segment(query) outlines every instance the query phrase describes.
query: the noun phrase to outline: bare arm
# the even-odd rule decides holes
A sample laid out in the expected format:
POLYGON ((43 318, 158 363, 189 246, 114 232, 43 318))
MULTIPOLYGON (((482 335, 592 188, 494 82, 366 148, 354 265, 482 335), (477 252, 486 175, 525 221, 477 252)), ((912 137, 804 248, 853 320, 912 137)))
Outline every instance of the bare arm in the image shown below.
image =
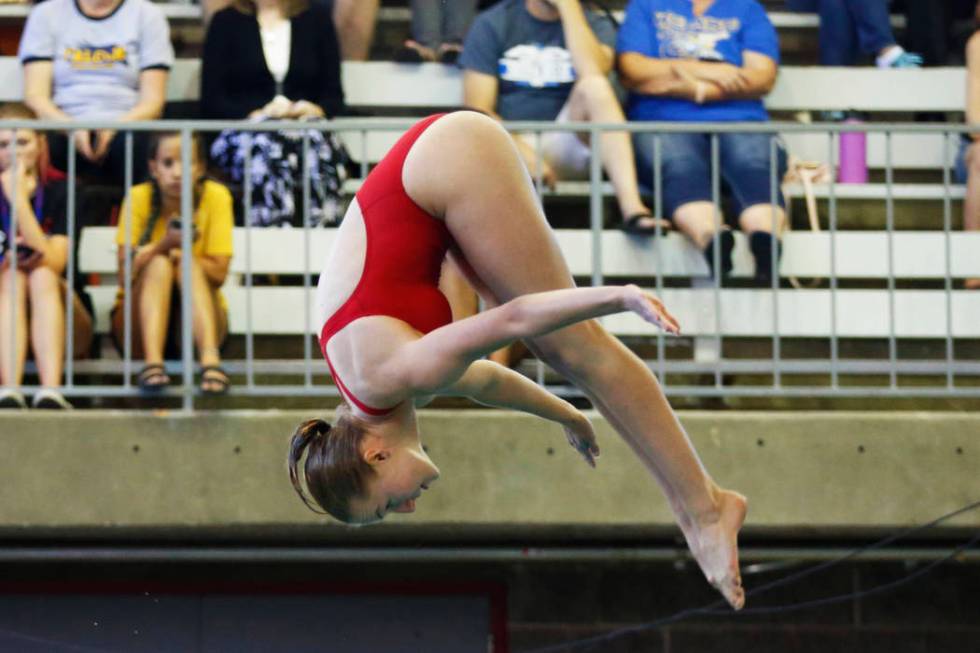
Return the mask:
POLYGON ((776 62, 769 57, 752 51, 745 51, 742 68, 720 62, 716 63, 677 59, 657 59, 633 52, 621 54, 619 60, 620 71, 625 87, 637 93, 683 98, 700 103, 731 99, 754 99, 764 97, 773 87, 777 74, 776 62))
POLYGON ((496 113, 495 109, 499 91, 499 82, 496 76, 472 70, 465 70, 463 76, 463 104, 467 107, 483 113, 499 121, 501 120, 500 115, 496 113))
POLYGON ((161 69, 150 69, 141 71, 139 79, 139 98, 137 104, 129 111, 119 117, 119 121, 136 121, 157 119, 162 115, 166 97, 166 89, 169 71, 161 69))
POLYGON ((437 329, 429 334, 400 348, 385 364, 384 376, 398 380, 401 386, 411 388, 414 394, 429 394, 454 383, 461 377, 472 362, 518 339, 542 335, 582 321, 624 311, 634 311, 650 322, 660 324, 670 332, 677 333, 680 327, 656 298, 635 286, 616 287, 605 286, 589 288, 574 288, 524 295, 493 309, 437 329))
POLYGON ((594 457, 600 454, 591 425, 587 418, 568 402, 554 395, 519 373, 491 361, 480 360, 472 363, 458 380, 450 386, 441 390, 439 394, 466 396, 484 405, 522 411, 559 424, 563 427, 570 444, 580 453, 590 465, 595 466, 594 457))
POLYGON ((462 376, 452 384, 439 390, 439 395, 454 396, 465 396, 485 405, 522 411, 557 423, 570 423, 578 417, 578 411, 571 404, 547 391, 526 377, 508 368, 487 360, 479 360, 470 364, 462 376))
POLYGON ((204 272, 209 283, 214 287, 219 287, 223 285, 226 279, 230 265, 231 256, 204 255, 195 258, 204 272))
POLYGON ((605 76, 612 68, 614 61, 613 49, 598 40, 588 23, 584 12, 582 8, 580 0, 551 0, 560 13, 566 45, 572 56, 574 67, 579 78, 591 75, 600 75, 605 76))
MULTIPOLYGON (((969 39, 966 52, 967 58, 967 96, 966 119, 969 124, 980 124, 980 32, 977 32, 969 39)), ((974 140, 980 140, 980 133, 975 133, 971 135, 974 140)))
POLYGON ((37 60, 24 65, 24 102, 36 113, 40 119, 49 120, 72 120, 69 116, 54 104, 52 97, 53 63, 49 61, 37 60))

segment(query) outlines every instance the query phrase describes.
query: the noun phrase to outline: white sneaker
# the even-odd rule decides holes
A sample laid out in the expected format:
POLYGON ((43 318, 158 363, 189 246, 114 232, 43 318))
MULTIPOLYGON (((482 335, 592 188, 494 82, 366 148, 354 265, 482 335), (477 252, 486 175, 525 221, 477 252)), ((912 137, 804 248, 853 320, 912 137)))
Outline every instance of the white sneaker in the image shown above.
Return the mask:
POLYGON ((8 390, 0 390, 0 409, 27 409, 27 403, 23 394, 14 390, 6 389, 8 390))
POLYGON ((49 409, 70 410, 74 408, 58 391, 50 388, 43 388, 34 395, 32 402, 32 407, 36 409, 49 409))

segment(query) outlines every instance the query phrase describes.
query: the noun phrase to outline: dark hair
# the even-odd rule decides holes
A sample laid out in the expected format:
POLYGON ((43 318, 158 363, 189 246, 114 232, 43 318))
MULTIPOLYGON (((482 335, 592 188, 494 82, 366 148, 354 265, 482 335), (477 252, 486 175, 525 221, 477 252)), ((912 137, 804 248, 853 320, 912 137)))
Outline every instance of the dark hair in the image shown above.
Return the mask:
POLYGON ((345 404, 337 407, 335 426, 321 419, 312 419, 301 423, 292 436, 287 461, 290 479, 295 490, 303 501, 311 510, 320 514, 328 514, 347 524, 351 521, 350 500, 364 494, 366 482, 375 472, 360 454, 360 443, 366 432, 363 423, 354 416, 345 404), (308 450, 302 474, 310 497, 304 492, 299 479, 299 466, 303 453, 308 450))
MULTIPOLYGON (((147 223, 138 241, 138 246, 142 246, 148 243, 154 231, 160 216, 162 200, 160 188, 155 178, 151 175, 149 179, 151 186, 150 211, 147 223)), ((182 135, 179 131, 152 132, 148 140, 147 158, 152 161, 157 157, 160 145, 163 139, 182 135)), ((203 141, 199 133, 191 133, 192 146, 200 162, 206 160, 203 141)), ((204 178, 194 179, 192 204, 195 212, 201 200, 204 178)))

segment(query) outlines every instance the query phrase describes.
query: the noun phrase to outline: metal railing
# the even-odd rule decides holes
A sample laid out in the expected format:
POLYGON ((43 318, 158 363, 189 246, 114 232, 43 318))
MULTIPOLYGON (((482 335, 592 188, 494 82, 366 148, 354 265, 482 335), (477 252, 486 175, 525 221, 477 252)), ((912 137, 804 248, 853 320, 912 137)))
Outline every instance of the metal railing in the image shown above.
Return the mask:
MULTIPOLYGON (((770 287, 755 292, 772 294, 771 356, 751 359, 725 358, 722 346, 731 338, 722 328, 723 288, 720 280, 697 284, 714 308, 716 332, 695 337, 692 346, 709 354, 681 360, 667 356, 671 343, 661 334, 655 336, 656 358, 648 362, 669 394, 677 396, 797 396, 980 397, 980 384, 963 384, 960 380, 980 377, 980 362, 958 359, 955 352, 952 254, 951 247, 953 187, 948 166, 943 172, 942 208, 946 258, 943 285, 946 327, 941 358, 909 359, 900 356, 895 323, 897 283, 894 267, 895 202, 892 139, 895 134, 932 134, 942 139, 946 161, 951 161, 957 135, 971 131, 969 126, 917 124, 808 124, 788 123, 688 124, 642 123, 617 124, 516 122, 506 124, 512 132, 535 132, 539 162, 542 158, 542 133, 560 131, 588 134, 592 150, 588 192, 591 236, 592 284, 606 283, 602 246, 605 190, 600 162, 600 137, 605 131, 653 132, 653 206, 657 215, 663 215, 661 133, 711 133, 712 189, 716 226, 720 226, 722 193, 718 135, 726 133, 758 133, 770 135, 771 198, 775 204, 780 182, 776 173, 777 139, 780 134, 815 133, 827 137, 827 163, 836 164, 836 138, 841 132, 883 133, 886 143, 885 202, 889 273, 886 280, 890 326, 887 358, 864 360, 841 355, 842 336, 838 331, 840 280, 837 271, 837 239, 840 232, 836 183, 830 183, 827 192, 830 257, 829 293, 830 329, 826 336, 830 353, 826 358, 786 358, 780 324, 780 274, 774 272, 770 287), (725 383, 730 374, 770 375, 772 383, 732 386, 725 383), (937 383, 913 385, 901 382, 907 377, 935 377, 937 383), (792 383, 798 375, 826 377, 824 382, 792 383), (861 377, 885 375, 887 382, 859 383, 861 377), (708 375, 710 384, 684 379, 708 375)), ((256 360, 253 323, 253 230, 250 221, 251 178, 244 175, 245 233, 245 261, 246 314, 245 359, 224 361, 231 374, 244 374, 245 383, 233 385, 230 394, 252 396, 310 395, 337 396, 335 387, 326 383, 327 368, 313 359, 312 333, 303 338, 303 360, 256 360), (256 383, 257 372, 302 374, 302 383, 256 383)), ((71 123, 72 130, 112 128, 124 136, 126 161, 125 196, 131 196, 134 132, 175 131, 181 134, 183 169, 191 168, 191 139, 194 132, 328 129, 338 134, 360 134, 362 151, 352 153, 359 160, 362 179, 369 172, 368 134, 399 133, 415 123, 415 119, 343 119, 322 123, 203 121, 159 121, 140 123, 81 121, 71 123)), ((74 362, 72 283, 68 283, 63 395, 69 396, 127 396, 140 394, 132 379, 132 219, 121 215, 126 224, 123 277, 125 322, 122 362, 74 362), (123 374, 118 385, 78 384, 79 374, 89 372, 123 374)), ((169 362, 168 369, 180 370, 181 378, 163 396, 180 397, 183 408, 192 410, 198 391, 194 381, 191 286, 184 283, 181 298, 182 359, 169 362)), ((68 137, 68 237, 76 238, 76 156, 74 138, 68 137)), ((304 219, 303 285, 305 301, 304 325, 310 325, 312 293, 311 277, 320 267, 311 268, 309 220, 304 219)), ((190 174, 182 176, 182 251, 191 250, 192 191, 190 174)), ((663 238, 653 238, 650 279, 661 294, 670 280, 661 267, 663 238)), ((65 130, 67 124, 48 121, 2 121, 0 129, 65 130)), ((304 165, 302 200, 304 217, 311 208, 309 167, 304 165)), ((578 391, 559 382, 548 387, 563 395, 577 395, 578 391)), ((74 248, 70 246, 66 274, 72 280, 76 267, 74 248)), ((12 358, 16 349, 16 322, 6 337, 12 358)), ((182 257, 182 277, 191 279, 191 256, 182 257)), ((17 233, 17 203, 11 204, 10 233, 17 233)), ((18 244, 12 238, 8 259, 16 261, 18 244)), ((18 289, 11 275, 9 290, 15 306, 18 289)), ((539 363, 536 376, 542 384, 549 376, 539 363)), ((543 194, 540 165, 537 171, 537 190, 543 194)), ((777 231, 777 211, 773 211, 773 232, 777 231)), ((11 165, 16 165, 16 148, 12 148, 11 165)), ((40 389, 35 386, 23 386, 27 393, 40 389)), ((715 269, 719 269, 717 245, 715 269)))

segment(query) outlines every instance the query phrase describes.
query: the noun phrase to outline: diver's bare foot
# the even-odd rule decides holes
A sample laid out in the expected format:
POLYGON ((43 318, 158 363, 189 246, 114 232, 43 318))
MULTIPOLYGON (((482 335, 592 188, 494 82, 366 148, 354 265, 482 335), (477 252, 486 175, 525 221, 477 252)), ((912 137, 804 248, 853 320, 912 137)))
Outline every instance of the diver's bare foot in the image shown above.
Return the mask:
POLYGON ((718 489, 716 493, 717 510, 703 517, 681 520, 681 527, 692 553, 710 584, 720 591, 731 606, 738 611, 744 606, 745 596, 741 581, 738 558, 737 537, 747 512, 747 501, 745 497, 735 492, 718 489))

